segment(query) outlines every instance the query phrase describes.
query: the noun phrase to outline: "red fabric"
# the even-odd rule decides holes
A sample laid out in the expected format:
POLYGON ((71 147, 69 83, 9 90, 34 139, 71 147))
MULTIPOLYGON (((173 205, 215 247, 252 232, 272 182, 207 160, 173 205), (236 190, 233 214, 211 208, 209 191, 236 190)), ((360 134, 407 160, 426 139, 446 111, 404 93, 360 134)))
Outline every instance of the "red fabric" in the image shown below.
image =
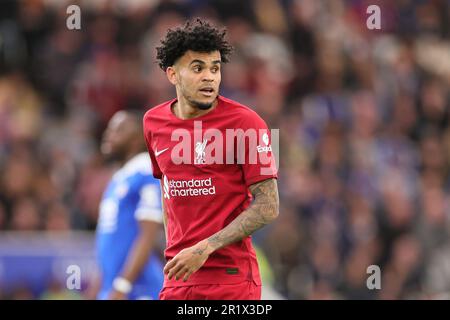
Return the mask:
MULTIPOLYGON (((251 109, 223 97, 219 97, 218 105, 207 114, 193 119, 181 120, 172 113, 171 106, 176 100, 172 100, 150 109, 144 117, 144 133, 152 164, 155 178, 163 179, 164 205, 168 215, 167 228, 168 236, 165 257, 169 261, 182 249, 189 247, 223 229, 250 205, 251 197, 247 186, 263 180, 278 177, 273 161, 261 163, 259 156, 273 158, 271 152, 256 153, 256 145, 250 148, 249 142, 244 145, 246 158, 252 153, 258 155, 256 164, 238 164, 236 159, 233 164, 226 164, 227 153, 234 152, 235 157, 239 138, 232 139, 234 147, 230 144, 224 143, 222 153, 223 164, 211 163, 209 158, 206 164, 194 164, 193 160, 196 156, 195 145, 207 139, 206 149, 214 145, 215 138, 198 136, 194 132, 194 126, 201 124, 203 136, 209 128, 219 130, 225 138, 227 129, 254 129, 259 133, 257 145, 267 145, 270 134, 264 121, 251 109), (191 156, 192 163, 186 164, 175 164, 173 160, 185 155, 176 151, 179 140, 172 141, 173 131, 181 129, 190 136, 186 153, 191 156), (264 168, 269 169, 269 174, 260 172, 264 168)), ((208 259, 200 270, 193 274, 187 282, 165 279, 164 286, 183 286, 205 284, 236 284, 248 280, 261 284, 255 252, 251 243, 251 236, 243 240, 216 251, 208 259)))
POLYGON ((261 300, 261 286, 251 281, 245 281, 241 283, 230 285, 199 285, 183 287, 167 287, 162 289, 159 296, 159 300, 261 300))

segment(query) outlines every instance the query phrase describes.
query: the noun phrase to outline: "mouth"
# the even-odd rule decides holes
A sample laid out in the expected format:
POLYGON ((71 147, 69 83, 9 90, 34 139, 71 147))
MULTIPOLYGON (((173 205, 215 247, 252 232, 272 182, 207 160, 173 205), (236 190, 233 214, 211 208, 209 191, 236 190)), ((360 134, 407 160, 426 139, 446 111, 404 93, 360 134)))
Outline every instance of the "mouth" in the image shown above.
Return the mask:
POLYGON ((200 91, 202 95, 209 97, 210 97, 214 94, 215 90, 211 87, 204 87, 206 88, 202 88, 198 91, 200 91))

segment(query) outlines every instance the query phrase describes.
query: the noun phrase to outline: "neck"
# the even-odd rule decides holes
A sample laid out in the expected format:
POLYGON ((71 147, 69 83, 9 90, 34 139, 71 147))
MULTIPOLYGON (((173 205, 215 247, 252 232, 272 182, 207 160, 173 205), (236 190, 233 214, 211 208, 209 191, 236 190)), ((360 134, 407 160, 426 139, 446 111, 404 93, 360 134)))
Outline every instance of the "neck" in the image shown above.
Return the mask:
POLYGON ((134 150, 129 152, 128 152, 124 158, 120 161, 120 167, 123 167, 128 161, 139 153, 141 152, 134 150))
POLYGON ((184 120, 189 119, 196 118, 204 115, 214 110, 217 105, 218 101, 218 99, 216 98, 209 109, 205 110, 202 110, 193 105, 190 104, 185 98, 178 94, 177 101, 173 104, 172 108, 172 112, 179 118, 184 120))

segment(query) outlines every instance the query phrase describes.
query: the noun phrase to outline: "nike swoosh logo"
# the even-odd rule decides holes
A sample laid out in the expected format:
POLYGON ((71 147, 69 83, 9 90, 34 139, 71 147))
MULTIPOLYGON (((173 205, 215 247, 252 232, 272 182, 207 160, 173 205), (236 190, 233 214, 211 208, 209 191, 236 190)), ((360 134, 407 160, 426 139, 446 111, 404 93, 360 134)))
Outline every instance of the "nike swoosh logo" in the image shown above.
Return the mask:
POLYGON ((158 151, 156 148, 155 153, 156 158, 158 156, 169 149, 170 148, 165 148, 165 149, 158 151))

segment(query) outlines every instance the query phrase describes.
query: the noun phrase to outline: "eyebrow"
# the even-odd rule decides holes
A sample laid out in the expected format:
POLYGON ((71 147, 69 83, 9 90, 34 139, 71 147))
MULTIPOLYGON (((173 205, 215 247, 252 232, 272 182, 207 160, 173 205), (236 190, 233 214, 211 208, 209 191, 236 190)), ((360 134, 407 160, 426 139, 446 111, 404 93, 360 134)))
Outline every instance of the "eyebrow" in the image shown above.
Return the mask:
MULTIPOLYGON (((207 64, 203 61, 198 59, 195 59, 191 61, 189 65, 191 65, 195 63, 199 63, 199 64, 203 65, 207 64)), ((220 64, 221 62, 221 60, 216 60, 212 61, 212 64, 220 64)))

